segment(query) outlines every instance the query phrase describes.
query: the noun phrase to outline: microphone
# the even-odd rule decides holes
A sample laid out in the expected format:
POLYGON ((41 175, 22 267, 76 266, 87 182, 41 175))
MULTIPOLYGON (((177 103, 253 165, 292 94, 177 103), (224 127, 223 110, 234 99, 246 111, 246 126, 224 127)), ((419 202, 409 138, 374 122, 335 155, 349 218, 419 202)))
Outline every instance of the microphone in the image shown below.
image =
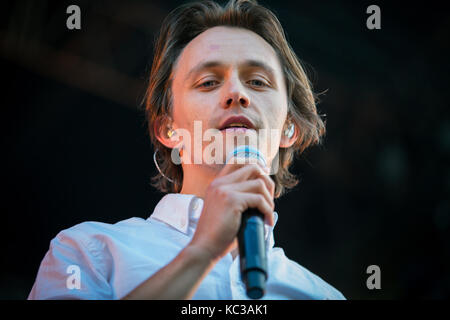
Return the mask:
MULTIPOLYGON (((249 208, 242 213, 242 218, 240 228, 238 232, 238 242, 240 261, 240 267, 241 277, 246 287, 247 296, 252 299, 258 299, 262 298, 265 292, 265 286, 267 278, 267 265, 266 246, 264 236, 264 216, 257 208, 249 208)), ((266 162, 263 156, 257 149, 247 146, 239 146, 230 153, 227 158, 227 163, 232 157, 241 158, 254 158, 266 165, 266 162)))

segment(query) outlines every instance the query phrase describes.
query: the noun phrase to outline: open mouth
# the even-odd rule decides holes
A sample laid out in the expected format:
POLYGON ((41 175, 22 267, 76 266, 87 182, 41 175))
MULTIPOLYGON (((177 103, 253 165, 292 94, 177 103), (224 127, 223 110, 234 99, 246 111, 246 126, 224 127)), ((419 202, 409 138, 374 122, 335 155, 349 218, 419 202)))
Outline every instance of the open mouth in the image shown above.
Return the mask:
POLYGON ((255 128, 254 124, 246 117, 244 116, 232 116, 225 120, 222 124, 220 128, 221 131, 234 132, 245 132, 250 129, 254 130, 255 128))

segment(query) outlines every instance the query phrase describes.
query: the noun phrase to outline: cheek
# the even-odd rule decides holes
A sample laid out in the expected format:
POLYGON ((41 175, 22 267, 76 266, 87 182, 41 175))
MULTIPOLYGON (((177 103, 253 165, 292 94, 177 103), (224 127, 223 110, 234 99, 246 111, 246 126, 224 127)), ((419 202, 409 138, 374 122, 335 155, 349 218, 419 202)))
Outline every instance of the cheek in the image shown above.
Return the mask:
POLYGON ((265 116, 270 133, 267 137, 267 139, 265 142, 267 145, 268 155, 269 161, 272 161, 278 152, 280 144, 283 127, 286 119, 287 113, 287 103, 285 97, 281 95, 274 96, 269 102, 265 109, 265 116))
POLYGON ((213 103, 210 98, 205 95, 201 96, 195 93, 182 93, 174 97, 174 118, 178 125, 179 126, 192 131, 194 127, 194 121, 201 121, 203 129, 209 127, 209 122, 208 120, 212 117, 211 113, 213 109, 213 103))
POLYGON ((283 125, 286 115, 287 114, 280 109, 273 109, 268 113, 271 115, 268 115, 270 123, 270 127, 276 129, 281 129, 281 128, 283 125))
POLYGON ((285 99, 281 96, 276 99, 272 99, 266 109, 267 112, 266 115, 269 127, 274 129, 278 129, 281 130, 283 126, 286 119, 287 113, 287 104, 286 99, 285 99))

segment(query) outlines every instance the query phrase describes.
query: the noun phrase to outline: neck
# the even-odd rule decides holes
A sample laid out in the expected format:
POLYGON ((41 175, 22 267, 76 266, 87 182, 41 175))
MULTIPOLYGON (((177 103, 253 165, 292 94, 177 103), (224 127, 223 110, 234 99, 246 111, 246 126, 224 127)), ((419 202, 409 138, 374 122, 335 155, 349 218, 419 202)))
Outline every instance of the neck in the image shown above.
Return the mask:
POLYGON ((200 198, 204 199, 206 191, 209 185, 217 176, 220 170, 220 168, 211 167, 207 166, 190 164, 191 165, 183 165, 183 181, 182 188, 180 192, 182 194, 191 194, 195 195, 200 198))

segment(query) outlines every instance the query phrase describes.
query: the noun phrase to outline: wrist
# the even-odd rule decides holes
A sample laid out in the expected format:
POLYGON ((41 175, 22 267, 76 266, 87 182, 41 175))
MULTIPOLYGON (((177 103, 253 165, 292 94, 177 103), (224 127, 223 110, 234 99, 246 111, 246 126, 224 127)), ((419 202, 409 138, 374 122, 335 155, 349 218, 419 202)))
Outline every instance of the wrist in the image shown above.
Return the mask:
POLYGON ((209 249, 203 246, 191 242, 185 247, 186 254, 188 254, 196 263, 200 263, 210 265, 214 265, 219 259, 220 258, 216 255, 209 249))

